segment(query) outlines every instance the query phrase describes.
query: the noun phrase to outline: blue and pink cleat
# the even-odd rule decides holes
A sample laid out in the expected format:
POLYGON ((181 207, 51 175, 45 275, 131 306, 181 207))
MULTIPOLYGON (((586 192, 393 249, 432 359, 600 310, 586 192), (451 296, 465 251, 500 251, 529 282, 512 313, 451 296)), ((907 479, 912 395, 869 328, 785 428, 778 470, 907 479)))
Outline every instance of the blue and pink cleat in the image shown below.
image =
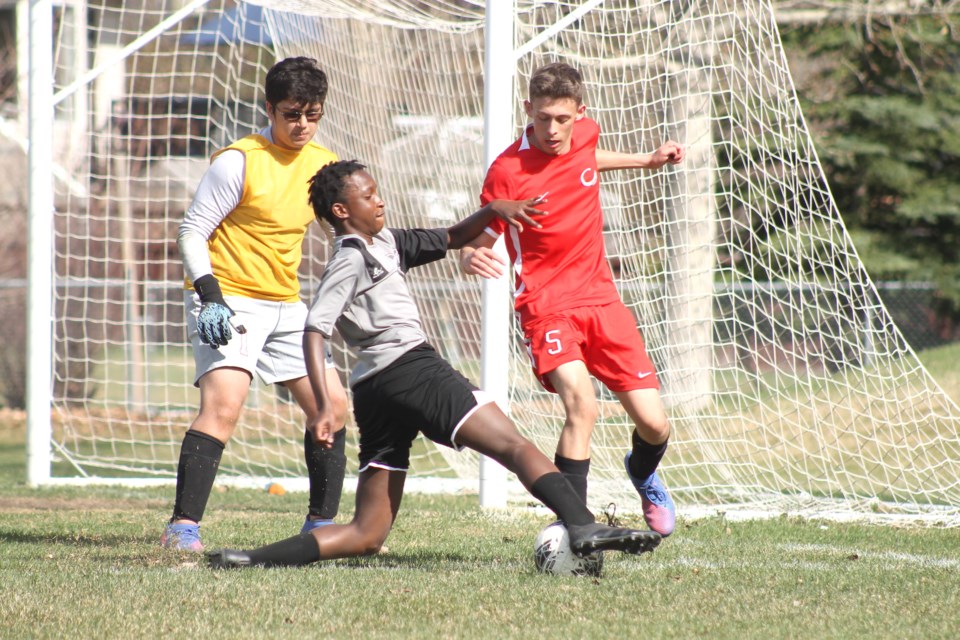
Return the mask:
POLYGON ((168 549, 180 550, 201 553, 204 548, 200 538, 199 529, 199 524, 171 524, 166 525, 162 534, 160 542, 161 546, 168 549))
POLYGON ((664 537, 668 536, 674 531, 676 518, 675 511, 675 506, 665 486, 654 471, 647 479, 638 479, 631 474, 629 463, 631 452, 628 452, 624 459, 624 464, 627 474, 641 498, 644 518, 649 528, 664 537))

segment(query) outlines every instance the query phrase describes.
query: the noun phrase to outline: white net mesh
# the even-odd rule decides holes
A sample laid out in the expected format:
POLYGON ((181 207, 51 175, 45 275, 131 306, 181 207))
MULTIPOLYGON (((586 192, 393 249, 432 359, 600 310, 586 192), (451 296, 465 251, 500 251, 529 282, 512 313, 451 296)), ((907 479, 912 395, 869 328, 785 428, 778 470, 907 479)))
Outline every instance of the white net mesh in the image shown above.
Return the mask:
MULTIPOLYGON (((674 436, 661 471, 682 511, 738 510, 866 517, 915 517, 960 524, 958 412, 902 339, 861 265, 829 193, 797 101, 768 2, 516 1, 514 40, 524 49, 517 63, 517 96, 534 67, 559 58, 580 67, 588 84, 587 112, 601 124, 603 148, 648 152, 669 138, 687 145, 688 157, 682 166, 656 172, 615 172, 603 178, 608 255, 623 297, 633 312, 659 370, 674 436)), ((452 0, 381 3, 335 0, 235 2, 87 2, 92 27, 87 40, 74 36, 66 10, 62 10, 56 56, 59 99, 54 134, 64 175, 56 181, 55 475, 174 476, 179 442, 197 407, 181 305, 182 270, 175 246, 176 227, 213 150, 264 125, 262 82, 266 69, 279 57, 310 54, 330 75, 331 91, 317 140, 343 157, 363 160, 380 182, 393 226, 444 226, 474 210, 483 174, 484 3, 452 0)), ((454 259, 414 271, 412 279, 428 331, 444 357, 479 382, 480 284, 458 274, 454 259)), ((269 388, 257 386, 222 464, 221 476, 302 476, 300 412, 269 388)), ((598 387, 602 410, 593 445, 591 507, 613 502, 633 511, 640 504, 621 468, 631 426, 608 391, 598 387)), ((512 415, 526 434, 551 456, 564 418, 558 399, 538 388, 516 338, 507 365, 512 415)), ((476 478, 477 458, 419 444, 413 470, 416 475, 476 478)), ((326 238, 316 229, 309 238, 301 271, 308 301, 326 258, 326 238)), ((517 133, 524 122, 519 98, 515 110, 517 133)), ((495 36, 507 47, 510 33, 495 36)))

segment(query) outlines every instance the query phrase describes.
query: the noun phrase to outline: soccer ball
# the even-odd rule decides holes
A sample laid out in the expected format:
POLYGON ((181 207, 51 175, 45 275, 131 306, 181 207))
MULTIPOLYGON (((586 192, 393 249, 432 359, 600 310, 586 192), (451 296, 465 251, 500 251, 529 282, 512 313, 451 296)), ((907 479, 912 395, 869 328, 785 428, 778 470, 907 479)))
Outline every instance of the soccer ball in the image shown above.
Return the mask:
POLYGON ((555 575, 599 577, 602 571, 603 563, 603 555, 601 551, 582 558, 575 555, 570 547, 567 529, 562 522, 557 521, 544 528, 538 535, 535 542, 534 555, 535 564, 538 571, 555 575))

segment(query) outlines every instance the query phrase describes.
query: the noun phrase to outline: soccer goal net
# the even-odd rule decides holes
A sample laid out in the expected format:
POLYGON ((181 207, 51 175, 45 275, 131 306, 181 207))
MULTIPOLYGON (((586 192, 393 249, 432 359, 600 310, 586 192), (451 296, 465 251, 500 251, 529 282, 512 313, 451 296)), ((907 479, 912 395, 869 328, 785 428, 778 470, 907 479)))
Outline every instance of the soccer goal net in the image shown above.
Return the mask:
MULTIPOLYGON (((796 97, 769 1, 503 0, 514 8, 509 27, 487 35, 484 3, 477 0, 409 0, 387 3, 340 0, 73 2, 55 7, 53 158, 53 239, 52 454, 48 482, 174 478, 181 439, 199 406, 182 307, 182 268, 175 242, 178 224, 213 151, 266 125, 262 88, 265 72, 278 58, 300 54, 316 58, 330 76, 330 92, 317 140, 344 158, 358 158, 378 177, 392 226, 447 226, 475 209, 484 172, 484 81, 499 73, 512 77, 511 136, 521 132, 526 79, 538 65, 559 59, 579 67, 587 82, 587 113, 601 124, 604 149, 650 152, 668 138, 686 145, 685 163, 654 172, 614 172, 602 176, 606 247, 615 278, 658 368, 674 436, 661 472, 684 513, 787 513, 850 518, 908 518, 960 525, 960 410, 939 388, 898 331, 856 253, 829 190, 796 97), (483 68, 488 45, 514 52, 503 69, 483 68)), ((302 414, 282 393, 255 380, 247 406, 220 468, 220 481, 302 478, 302 414)), ((471 379, 481 381, 481 282, 459 274, 455 257, 409 275, 429 334, 442 354, 471 379)), ((509 409, 520 429, 551 457, 564 419, 559 399, 537 386, 515 327, 506 319, 508 346, 495 364, 508 385, 509 409)), ((598 384, 601 413, 593 440, 590 505, 636 511, 640 503, 622 469, 632 425, 613 396, 598 384)), ((417 441, 411 476, 477 485, 478 458, 417 441)), ((309 303, 329 252, 329 241, 318 224, 308 236, 302 268, 303 296, 309 303)), ((335 356, 345 372, 351 359, 341 347, 335 356)))

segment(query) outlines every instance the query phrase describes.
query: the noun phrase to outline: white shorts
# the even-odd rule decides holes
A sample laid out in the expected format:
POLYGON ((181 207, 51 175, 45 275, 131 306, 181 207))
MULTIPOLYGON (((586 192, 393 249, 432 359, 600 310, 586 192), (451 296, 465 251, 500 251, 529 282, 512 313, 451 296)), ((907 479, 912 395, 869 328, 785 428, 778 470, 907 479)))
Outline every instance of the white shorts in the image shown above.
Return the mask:
MULTIPOLYGON (((195 386, 204 374, 217 368, 232 367, 245 370, 252 376, 256 373, 267 384, 281 383, 307 376, 302 344, 303 330, 307 315, 307 307, 302 301, 293 303, 269 301, 235 296, 225 296, 226 304, 237 314, 231 319, 234 327, 242 325, 247 331, 241 335, 234 329, 228 344, 215 349, 201 342, 197 330, 197 317, 201 305, 197 293, 185 289, 184 296, 188 334, 192 344, 196 367, 195 386)), ((326 353, 327 366, 334 366, 331 349, 328 343, 326 353)))

